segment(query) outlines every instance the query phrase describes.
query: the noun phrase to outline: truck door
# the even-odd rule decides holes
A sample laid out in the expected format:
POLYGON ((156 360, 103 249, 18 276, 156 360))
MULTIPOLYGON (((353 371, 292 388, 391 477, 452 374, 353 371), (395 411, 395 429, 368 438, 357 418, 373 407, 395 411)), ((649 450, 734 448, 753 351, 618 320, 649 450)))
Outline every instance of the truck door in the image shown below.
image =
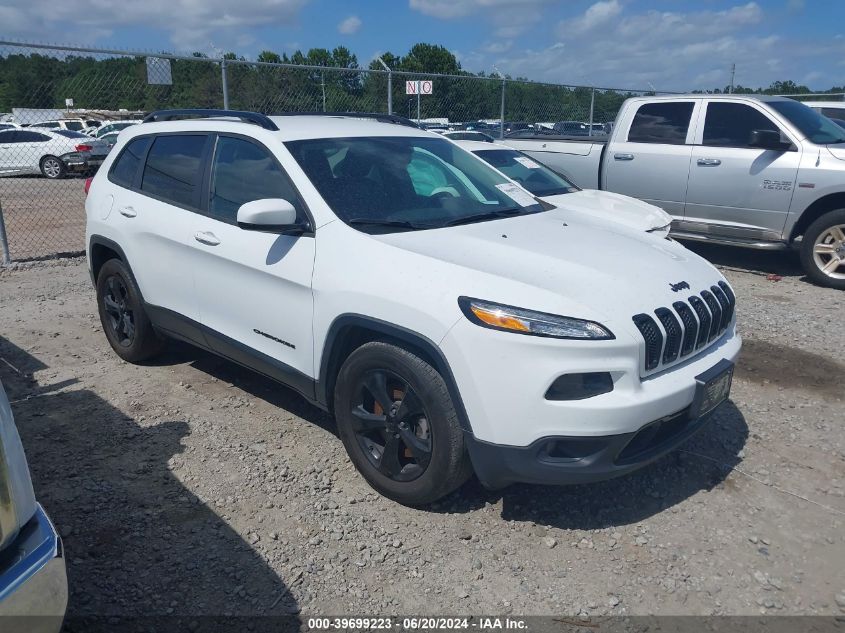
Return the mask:
POLYGON ((676 100, 661 100, 632 105, 637 109, 624 118, 605 153, 603 168, 603 189, 635 197, 661 207, 672 216, 679 219, 683 218, 692 147, 688 142, 691 138, 690 123, 699 100, 691 99, 676 100))
POLYGON ((801 156, 799 147, 757 103, 712 100, 705 104, 703 129, 697 132, 696 144, 693 149, 685 213, 684 230, 745 239, 780 240, 790 206, 801 156), (789 149, 777 150, 754 148, 749 141, 754 130, 769 130, 779 133, 782 141, 792 145, 789 149))

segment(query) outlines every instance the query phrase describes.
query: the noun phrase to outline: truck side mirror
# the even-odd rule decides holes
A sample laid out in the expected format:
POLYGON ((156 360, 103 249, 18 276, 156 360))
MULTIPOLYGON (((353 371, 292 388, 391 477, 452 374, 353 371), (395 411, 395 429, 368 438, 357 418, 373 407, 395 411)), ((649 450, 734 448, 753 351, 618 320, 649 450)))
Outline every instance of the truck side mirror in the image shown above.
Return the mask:
POLYGON ((772 130, 753 130, 750 135, 749 144, 750 147, 768 150, 785 151, 791 147, 791 143, 782 141, 780 132, 772 130))

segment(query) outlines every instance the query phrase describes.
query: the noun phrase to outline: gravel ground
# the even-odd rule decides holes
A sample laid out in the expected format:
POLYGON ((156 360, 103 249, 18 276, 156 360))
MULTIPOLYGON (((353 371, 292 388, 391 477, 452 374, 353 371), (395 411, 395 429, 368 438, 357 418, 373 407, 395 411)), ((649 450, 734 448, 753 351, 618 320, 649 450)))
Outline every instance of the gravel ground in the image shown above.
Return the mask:
POLYGON ((102 336, 84 260, 76 259, 22 266, 0 272, 0 378, 7 386, 33 472, 37 495, 63 535, 69 563, 70 615, 211 614, 443 614, 466 613, 563 614, 837 614, 845 610, 845 457, 842 390, 843 294, 806 283, 792 257, 698 247, 724 270, 736 289, 745 348, 735 378, 733 396, 704 431, 673 454, 634 475, 604 483, 569 488, 516 486, 497 492, 486 491, 474 480, 438 504, 416 511, 378 497, 354 471, 328 417, 286 389, 217 358, 175 343, 157 363, 137 367, 119 361, 102 336), (779 282, 766 279, 770 271, 784 276, 779 282))

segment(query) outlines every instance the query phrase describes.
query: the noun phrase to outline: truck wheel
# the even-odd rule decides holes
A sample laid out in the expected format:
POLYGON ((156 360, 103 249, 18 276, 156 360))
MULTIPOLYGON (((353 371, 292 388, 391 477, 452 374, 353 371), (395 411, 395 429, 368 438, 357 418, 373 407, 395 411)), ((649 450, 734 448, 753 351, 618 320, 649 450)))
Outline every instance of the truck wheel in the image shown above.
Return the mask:
POLYGON ((837 289, 845 290, 845 208, 826 213, 812 223, 805 232, 802 239, 800 253, 802 265, 809 278, 820 285, 837 289))
POLYGON ((471 474, 471 468, 457 414, 442 376, 427 362, 407 350, 385 342, 376 341, 364 344, 353 352, 344 363, 338 375, 334 392, 334 412, 340 436, 354 465, 373 488, 383 495, 404 505, 417 506, 435 501, 462 485, 471 474))
POLYGON ((135 363, 148 359, 158 354, 162 350, 164 342, 155 331, 144 309, 141 296, 133 277, 125 263, 117 259, 110 259, 102 266, 97 279, 97 299, 100 318, 106 336, 113 350, 124 360, 135 363))
POLYGON ((62 160, 54 156, 48 155, 41 159, 40 168, 44 177, 55 180, 64 177, 66 171, 66 167, 62 160))

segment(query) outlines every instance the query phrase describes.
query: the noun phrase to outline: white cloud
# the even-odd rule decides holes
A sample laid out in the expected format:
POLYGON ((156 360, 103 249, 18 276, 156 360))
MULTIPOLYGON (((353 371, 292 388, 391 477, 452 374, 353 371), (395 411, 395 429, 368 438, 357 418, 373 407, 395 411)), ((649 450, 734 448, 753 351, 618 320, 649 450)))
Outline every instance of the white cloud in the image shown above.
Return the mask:
MULTIPOLYGON (((617 0, 603 0, 594 4, 587 9, 583 16, 572 22, 567 22, 565 28, 581 32, 588 31, 605 24, 620 14, 623 8, 617 0)), ((564 28, 562 23, 559 28, 564 28)))
POLYGON ((722 10, 667 11, 645 10, 621 0, 601 0, 570 19, 560 22, 554 29, 556 41, 540 49, 511 50, 505 55, 481 46, 472 58, 477 65, 469 69, 488 69, 493 62, 506 73, 544 81, 614 87, 648 89, 651 84, 658 89, 684 91, 693 89, 723 87, 729 83, 731 63, 737 63, 736 81, 742 85, 765 86, 776 80, 804 78, 810 70, 818 70, 818 59, 829 59, 829 73, 815 81, 820 87, 835 84, 834 61, 845 57, 845 39, 829 38, 825 41, 793 38, 767 27, 767 16, 757 2, 740 3, 722 10))
POLYGON ((348 17, 338 24, 338 33, 349 35, 357 33, 362 24, 361 19, 354 15, 348 17))
POLYGON ((442 20, 452 20, 480 14, 481 18, 493 24, 495 37, 512 38, 524 33, 542 19, 544 5, 555 5, 560 0, 409 0, 409 8, 425 15, 442 20))
POLYGON ((106 2, 102 0, 64 0, 58 3, 48 0, 8 0, 0 9, 0 20, 4 33, 18 38, 51 39, 91 41, 93 36, 102 36, 122 27, 143 27, 159 29, 168 34, 176 50, 207 49, 211 40, 217 45, 232 46, 244 30, 253 27, 294 23, 302 8, 311 0, 241 0, 235 8, 228 0, 147 0, 143 2, 106 2))

